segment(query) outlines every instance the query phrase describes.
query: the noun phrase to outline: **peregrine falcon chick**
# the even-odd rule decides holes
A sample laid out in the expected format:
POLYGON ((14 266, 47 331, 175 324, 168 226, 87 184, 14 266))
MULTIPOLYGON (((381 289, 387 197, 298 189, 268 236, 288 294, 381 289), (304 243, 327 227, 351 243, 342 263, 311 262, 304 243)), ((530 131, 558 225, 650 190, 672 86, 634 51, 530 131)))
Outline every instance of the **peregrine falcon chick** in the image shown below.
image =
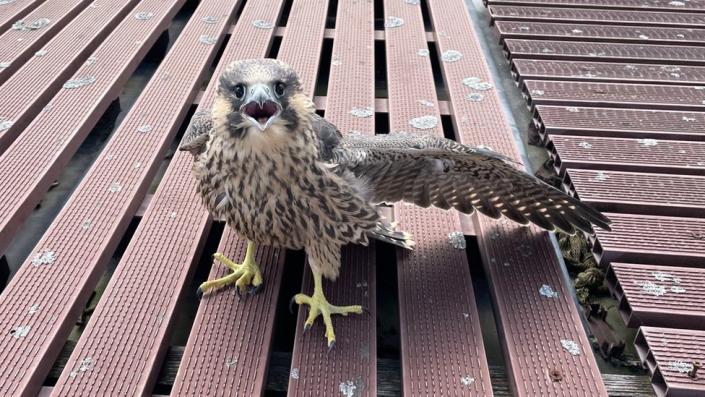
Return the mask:
POLYGON ((322 277, 335 280, 340 270, 341 245, 352 243, 365 245, 373 238, 411 249, 414 244, 409 235, 384 222, 376 210, 376 203, 404 201, 424 207, 454 208, 464 213, 480 212, 495 219, 504 216, 522 224, 534 223, 548 230, 559 228, 570 234, 578 230, 593 233, 592 224, 608 230, 610 221, 597 211, 515 167, 508 158, 490 151, 427 135, 403 133, 373 136, 351 135, 342 136, 335 126, 316 114, 311 100, 303 93, 298 76, 288 65, 274 59, 253 59, 232 62, 220 77, 216 97, 210 112, 200 112, 194 116, 179 147, 194 154, 193 174, 197 182, 197 190, 206 208, 248 241, 244 263, 238 264, 220 254, 214 257, 234 271, 225 277, 203 283, 198 291, 206 292, 234 283, 240 292, 258 290, 264 281, 254 258, 255 244, 306 250, 314 280, 314 295, 297 294, 292 300, 311 307, 304 327, 309 328, 319 315, 323 316, 329 348, 335 343, 331 314, 362 313, 362 306, 336 306, 329 303, 323 293, 322 277))

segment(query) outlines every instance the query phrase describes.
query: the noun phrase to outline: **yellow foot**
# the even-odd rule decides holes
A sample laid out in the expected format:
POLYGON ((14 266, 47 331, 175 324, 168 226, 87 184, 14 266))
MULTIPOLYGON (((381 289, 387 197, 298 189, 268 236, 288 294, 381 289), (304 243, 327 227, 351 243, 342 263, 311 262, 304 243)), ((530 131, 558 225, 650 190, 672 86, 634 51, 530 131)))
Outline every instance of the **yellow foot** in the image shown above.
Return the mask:
POLYGON ((294 302, 300 305, 305 304, 309 306, 309 311, 307 319, 304 325, 304 332, 310 329, 318 315, 322 315, 325 327, 325 335, 327 339, 329 350, 333 348, 336 339, 332 323, 331 315, 338 314, 346 316, 350 313, 360 314, 367 310, 360 305, 342 306, 336 306, 329 303, 326 299, 321 290, 315 289, 312 297, 301 293, 294 296, 289 303, 290 311, 293 312, 293 304, 294 302))
POLYGON ((253 258, 254 245, 250 246, 249 242, 245 260, 242 264, 235 263, 231 260, 220 253, 214 254, 214 258, 232 270, 232 273, 218 279, 206 281, 199 286, 198 291, 199 296, 205 293, 220 289, 231 284, 235 284, 238 297, 243 293, 253 294, 259 291, 263 283, 262 273, 253 258))

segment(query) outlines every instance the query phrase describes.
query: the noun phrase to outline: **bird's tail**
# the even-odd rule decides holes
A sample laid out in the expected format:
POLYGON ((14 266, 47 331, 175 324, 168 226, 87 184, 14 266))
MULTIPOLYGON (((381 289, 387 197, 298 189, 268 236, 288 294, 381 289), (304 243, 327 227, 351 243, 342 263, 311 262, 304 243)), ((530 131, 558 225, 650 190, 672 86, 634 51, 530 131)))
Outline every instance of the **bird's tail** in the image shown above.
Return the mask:
POLYGON ((415 242, 410 233, 396 230, 396 223, 386 224, 382 222, 378 222, 375 229, 368 232, 369 236, 375 239, 395 245, 406 249, 413 250, 415 246, 415 242))

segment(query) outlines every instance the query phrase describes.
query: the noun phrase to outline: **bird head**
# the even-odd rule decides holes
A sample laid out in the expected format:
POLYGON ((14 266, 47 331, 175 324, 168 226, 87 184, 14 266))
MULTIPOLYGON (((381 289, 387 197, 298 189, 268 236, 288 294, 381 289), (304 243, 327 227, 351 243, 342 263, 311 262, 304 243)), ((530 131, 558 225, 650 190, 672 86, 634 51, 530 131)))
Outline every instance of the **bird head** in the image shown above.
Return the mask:
POLYGON ((220 76, 216 99, 213 110, 213 119, 217 125, 226 126, 230 134, 241 134, 251 132, 260 134, 275 130, 277 126, 286 126, 290 129, 296 128, 299 112, 297 104, 302 96, 301 85, 296 72, 288 65, 280 61, 272 59, 251 59, 232 62, 220 76))

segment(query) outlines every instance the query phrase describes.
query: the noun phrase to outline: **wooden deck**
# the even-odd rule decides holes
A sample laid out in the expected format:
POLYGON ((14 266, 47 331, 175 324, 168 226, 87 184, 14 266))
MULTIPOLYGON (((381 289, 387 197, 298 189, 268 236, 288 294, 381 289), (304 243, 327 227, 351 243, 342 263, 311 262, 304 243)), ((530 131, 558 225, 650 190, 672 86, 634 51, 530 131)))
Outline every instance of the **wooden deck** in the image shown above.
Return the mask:
MULTIPOLYGON (((383 211, 416 237, 418 249, 408 253, 380 243, 344 249, 341 278, 324 286, 331 301, 364 304, 370 314, 336 319, 337 343, 329 353, 319 324, 303 333, 304 310, 291 315, 284 308, 293 293, 313 288, 302 254, 260 246, 256 255, 265 275, 264 291, 240 301, 232 290, 196 300, 194 284, 227 272, 210 258, 216 250, 236 259, 244 256, 244 241, 208 216, 195 194, 188 153, 173 152, 194 111, 210 109, 221 70, 235 59, 274 57, 293 65, 320 111, 345 133, 426 132, 474 145, 485 145, 521 162, 524 151, 512 134, 512 121, 479 29, 464 0, 147 0, 111 1, 0 0, 0 256, 29 240, 34 248, 18 262, 0 297, 0 396, 73 395, 296 395, 649 396, 642 378, 601 373, 553 236, 534 227, 399 204, 383 211), (63 201, 48 199, 92 138, 105 135, 63 201), (122 101, 126 107, 108 133, 102 122, 122 101), (32 224, 43 210, 49 227, 33 240, 32 224), (134 103, 123 98, 137 80, 140 86, 134 103), (433 121, 423 130, 410 120, 420 117, 433 121), (151 72, 138 75, 146 63, 151 72), (369 109, 363 117, 353 109, 369 109)), ((702 301, 701 272, 691 267, 703 263, 703 165, 663 154, 665 147, 702 156, 703 106, 698 85, 705 77, 705 55, 698 39, 678 40, 681 30, 705 26, 699 3, 676 9, 663 0, 652 5, 657 11, 633 11, 638 0, 489 1, 517 78, 532 106, 534 122, 549 143, 556 167, 573 193, 616 215, 616 232, 594 236, 599 261, 640 262, 647 273, 673 265, 685 288, 702 301), (656 44, 636 51, 631 29, 647 24, 656 44), (569 18, 581 18, 586 42, 563 39, 569 18), (617 140, 634 158, 624 162, 608 148, 617 140), (662 183, 634 193, 621 187, 646 183, 657 177, 662 183), (679 79, 658 64, 684 65, 679 79), (652 254, 640 228, 653 227, 652 254), (600 78, 575 75, 602 65, 600 78), (584 140, 600 153, 583 156, 584 140), (615 68, 613 61, 644 68, 615 68), (539 9, 554 6, 550 19, 539 9), (644 86, 643 75, 659 85, 644 86), (523 23, 534 24, 527 36, 523 23), (587 28, 609 22, 610 28, 587 28)), ((674 326, 655 313, 683 303, 677 327, 689 328, 704 316, 698 305, 678 295, 652 306, 632 284, 647 276, 622 263, 611 268, 608 280, 628 325, 674 326)), ((652 335, 667 334, 675 340, 688 332, 647 328, 640 333, 637 345, 653 374, 657 394, 672 395, 702 386, 702 377, 691 381, 659 367, 669 352, 652 335)))
POLYGON ((701 364, 703 352, 703 278, 705 274, 705 213, 701 211, 705 157, 702 132, 704 126, 705 82, 700 65, 705 59, 701 40, 688 41, 701 34, 703 2, 666 2, 567 0, 506 1, 490 0, 489 7, 514 75, 534 115, 534 126, 547 146, 556 170, 564 179, 564 185, 570 192, 606 212, 615 223, 611 233, 598 232, 592 239, 595 257, 601 265, 608 267, 607 282, 618 303, 619 312, 628 327, 640 327, 636 342, 637 352, 651 373, 654 390, 658 396, 686 396, 705 395, 705 377, 693 369, 701 364))

